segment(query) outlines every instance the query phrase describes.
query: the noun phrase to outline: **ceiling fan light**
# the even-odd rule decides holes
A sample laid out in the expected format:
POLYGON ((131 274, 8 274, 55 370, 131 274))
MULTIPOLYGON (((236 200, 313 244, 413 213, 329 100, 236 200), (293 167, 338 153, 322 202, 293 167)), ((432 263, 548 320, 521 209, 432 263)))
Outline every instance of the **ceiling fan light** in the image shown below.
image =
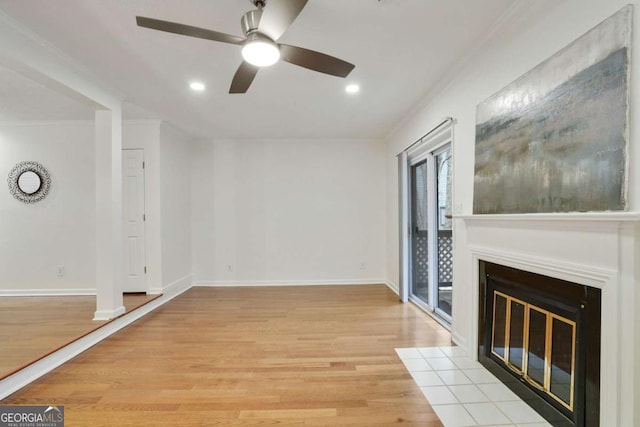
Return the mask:
POLYGON ((275 64, 280 58, 280 52, 276 44, 268 40, 261 38, 253 38, 255 39, 250 39, 242 46, 242 56, 245 61, 253 65, 260 67, 269 66, 275 64))

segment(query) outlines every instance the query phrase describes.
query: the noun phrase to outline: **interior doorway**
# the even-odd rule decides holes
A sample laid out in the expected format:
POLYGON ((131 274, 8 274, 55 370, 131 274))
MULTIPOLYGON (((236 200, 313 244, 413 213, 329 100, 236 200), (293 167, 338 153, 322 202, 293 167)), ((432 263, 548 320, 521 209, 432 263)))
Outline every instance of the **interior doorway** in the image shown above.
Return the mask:
POLYGON ((145 251, 145 191, 144 168, 144 149, 124 149, 122 153, 122 163, 123 201, 124 263, 125 281, 123 287, 123 293, 147 293, 145 251))

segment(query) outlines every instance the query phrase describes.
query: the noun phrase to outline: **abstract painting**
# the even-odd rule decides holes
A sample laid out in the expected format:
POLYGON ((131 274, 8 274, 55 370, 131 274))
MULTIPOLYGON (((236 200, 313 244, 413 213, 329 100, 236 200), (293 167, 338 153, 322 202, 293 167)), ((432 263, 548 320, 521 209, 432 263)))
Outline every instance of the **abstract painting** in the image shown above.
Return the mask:
POLYGON ((630 66, 630 43, 632 8, 630 4, 594 28, 565 48, 477 106, 476 127, 474 194, 473 213, 480 214, 609 211, 623 211, 627 209, 627 155, 630 66))

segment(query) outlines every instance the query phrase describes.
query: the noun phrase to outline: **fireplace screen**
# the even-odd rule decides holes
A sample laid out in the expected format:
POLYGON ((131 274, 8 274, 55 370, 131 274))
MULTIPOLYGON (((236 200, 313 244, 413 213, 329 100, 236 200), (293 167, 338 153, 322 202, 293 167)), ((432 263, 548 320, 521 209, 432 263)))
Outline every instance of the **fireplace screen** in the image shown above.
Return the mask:
POLYGON ((576 332, 576 322, 551 312, 535 305, 498 291, 494 291, 493 304, 493 323, 491 352, 506 364, 506 366, 533 386, 547 394, 569 410, 573 412, 574 400, 576 332))
POLYGON ((601 293, 599 289, 487 262, 480 261, 480 303, 478 360, 506 385, 556 427, 595 427, 599 426, 600 376, 600 327, 601 293))

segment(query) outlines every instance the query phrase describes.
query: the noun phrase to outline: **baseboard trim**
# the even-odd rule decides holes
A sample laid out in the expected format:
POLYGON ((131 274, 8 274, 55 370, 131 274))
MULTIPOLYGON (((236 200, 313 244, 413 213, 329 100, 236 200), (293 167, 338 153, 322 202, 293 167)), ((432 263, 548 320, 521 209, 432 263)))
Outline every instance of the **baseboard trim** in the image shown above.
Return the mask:
MULTIPOLYGON (((473 355, 478 351, 474 349, 469 349, 467 345, 467 340, 459 334, 455 332, 451 331, 451 338, 452 342, 461 347, 465 349, 468 355, 473 355)), ((478 359, 477 358, 477 354, 476 357, 470 357, 474 360, 478 359)))
POLYGON ((124 314, 127 311, 123 305, 113 310, 97 310, 94 314, 93 320, 100 321, 105 320, 109 320, 114 319, 124 314))
POLYGON ((349 279, 345 280, 281 280, 259 281, 214 281, 198 280, 192 285, 195 287, 258 287, 281 286, 317 286, 328 285, 332 286, 347 285, 361 285, 384 284, 387 282, 382 279, 356 279, 358 280, 349 279))
POLYGON ((96 289, 0 289, 0 296, 4 297, 17 296, 95 296, 97 292, 96 289))
POLYGON ((38 360, 15 373, 0 380, 0 400, 5 398, 90 348, 106 338, 161 306, 190 288, 191 275, 186 281, 185 277, 165 287, 166 291, 163 295, 140 307, 113 320, 92 332, 80 338, 61 349, 38 360))
POLYGON ((399 289, 398 285, 391 281, 386 280, 384 283, 388 288, 392 290, 395 294, 399 296, 399 289))
POLYGON ((170 294, 181 290, 185 290, 189 288, 193 285, 193 274, 188 274, 166 285, 157 287, 152 287, 148 289, 147 293, 152 295, 161 294, 170 294))

